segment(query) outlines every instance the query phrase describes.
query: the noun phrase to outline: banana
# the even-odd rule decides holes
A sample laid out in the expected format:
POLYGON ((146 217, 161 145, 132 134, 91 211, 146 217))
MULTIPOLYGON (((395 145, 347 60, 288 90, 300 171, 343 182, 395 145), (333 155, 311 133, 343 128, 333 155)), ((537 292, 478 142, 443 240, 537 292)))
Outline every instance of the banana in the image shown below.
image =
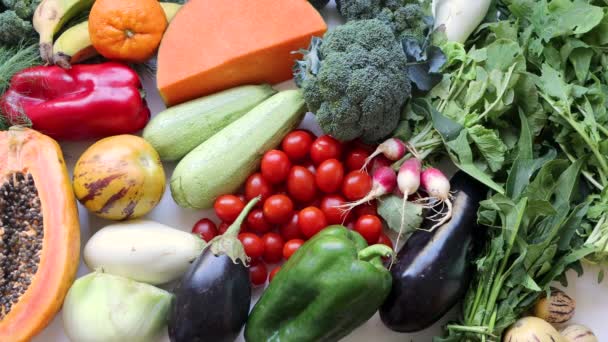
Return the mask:
POLYGON ((43 61, 51 64, 53 55, 53 39, 55 34, 61 29, 64 24, 78 14, 87 9, 91 8, 95 0, 43 0, 39 5, 36 10, 33 17, 33 26, 40 36, 40 53, 43 61))
MULTIPOLYGON (((64 68, 69 68, 71 63, 77 63, 97 55, 97 52, 93 46, 89 36, 88 25, 88 20, 66 30, 55 42, 53 49, 54 52, 52 62, 64 68)), ((164 11, 169 23, 177 13, 182 5, 174 3, 161 2, 160 4, 164 11)))

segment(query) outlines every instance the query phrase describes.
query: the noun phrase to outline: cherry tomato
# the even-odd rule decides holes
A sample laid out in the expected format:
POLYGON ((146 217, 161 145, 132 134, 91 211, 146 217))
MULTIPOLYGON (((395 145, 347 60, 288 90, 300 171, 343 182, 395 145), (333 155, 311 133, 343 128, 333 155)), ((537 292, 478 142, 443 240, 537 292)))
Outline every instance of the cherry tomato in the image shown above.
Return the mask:
POLYGON ((313 143, 310 150, 310 155, 313 162, 317 165, 328 159, 340 159, 342 152, 342 145, 339 141, 328 135, 324 135, 316 139, 313 143))
POLYGON ((298 212, 294 212, 291 217, 290 221, 280 226, 279 231, 281 235, 285 241, 302 238, 304 237, 301 232, 298 223, 298 212))
POLYGON ((250 258, 255 259, 262 257, 264 253, 264 244, 261 238, 255 234, 251 233, 241 233, 237 236, 243 245, 246 253, 250 258))
POLYGON ((327 226, 327 220, 323 212, 319 208, 315 207, 307 207, 299 212, 298 221, 299 226, 301 231, 306 238, 310 238, 327 226))
POLYGON ((262 262, 258 260, 252 260, 249 269, 250 280, 253 286, 257 286, 264 285, 268 277, 268 273, 266 265, 262 262))
POLYGON ((324 161, 318 166, 317 171, 315 177, 317 187, 322 191, 326 193, 333 193, 340 189, 344 176, 344 168, 341 162, 336 159, 329 159, 324 161))
POLYGON ((355 224, 354 230, 361 234, 370 245, 377 243, 379 239, 382 232, 382 222, 377 216, 373 215, 366 215, 359 217, 355 224))
POLYGON ((246 204, 247 200, 244 194, 238 194, 236 195, 244 204, 245 202, 246 204))
POLYGON ((263 208, 264 217, 265 217, 267 221, 273 224, 282 224, 287 222, 291 219, 294 208, 293 201, 287 196, 282 194, 278 194, 269 197, 264 203, 263 208))
POLYGON ((226 231, 229 228, 230 224, 226 222, 221 222, 219 226, 218 227, 218 231, 219 235, 223 235, 226 231))
POLYGON ((207 218, 203 218, 196 222, 192 229, 192 233, 199 235, 202 239, 208 242, 216 236, 218 235, 218 231, 215 223, 207 218))
POLYGON ((361 171, 352 171, 347 174, 344 180, 342 187, 342 192, 347 199, 352 201, 361 199, 367 195, 371 191, 372 185, 372 180, 370 176, 366 173, 361 171))
POLYGON ((370 155, 368 151, 362 148, 358 147, 349 151, 346 155, 345 161, 346 169, 349 171, 356 170, 360 170, 364 165, 366 160, 370 155))
POLYGON ((307 169, 314 175, 316 175, 317 170, 315 165, 311 160, 307 160, 302 163, 301 162, 301 166, 305 167, 307 169))
POLYGON ((229 223, 234 222, 240 213, 244 209, 245 204, 240 198, 234 195, 222 195, 217 198, 214 203, 214 208, 217 215, 221 220, 229 223))
POLYGON ((273 279, 280 270, 281 268, 282 267, 278 266, 277 267, 276 266, 270 274, 269 277, 269 282, 272 282, 273 279))
POLYGON ((286 242, 283 248, 283 256, 286 260, 290 258, 305 242, 304 240, 300 239, 294 239, 286 242))
POLYGON ((314 138, 309 132, 301 130, 297 130, 290 133, 283 139, 282 144, 282 149, 288 156, 290 160, 295 161, 299 161, 307 157, 309 153, 311 147, 313 143, 314 138))
POLYGON ((287 184, 288 192, 291 197, 297 201, 304 202, 309 202, 313 200, 316 194, 316 190, 315 179, 314 175, 307 169, 301 166, 294 166, 291 170, 288 177, 287 184))
POLYGON ((383 232, 382 232, 377 242, 379 244, 383 244, 391 248, 395 248, 393 246, 392 240, 383 232))
POLYGON ((333 195, 328 195, 323 198, 320 205, 320 209, 324 214, 327 220, 327 224, 341 224, 347 221, 351 214, 346 212, 338 207, 346 203, 345 198, 337 194, 333 195))
POLYGON ((248 178, 245 185, 245 196, 248 201, 256 197, 261 195, 261 201, 259 202, 260 206, 268 197, 272 195, 273 191, 271 184, 259 173, 255 173, 248 178))
POLYGON ((283 182, 287 178, 289 171, 291 167, 291 163, 286 153, 278 150, 270 150, 264 154, 261 163, 261 172, 263 177, 271 183, 276 184, 283 182))
POLYGON ((263 259, 268 263, 276 263, 282 260, 283 252, 284 240, 279 234, 270 232, 265 234, 262 238, 264 245, 264 252, 263 259))
POLYGON ((354 208, 354 212, 357 217, 359 217, 365 215, 377 215, 377 202, 374 200, 360 205, 354 208))
POLYGON ((262 209, 254 209, 247 215, 247 225, 251 231, 256 233, 261 234, 268 232, 272 227, 270 223, 265 219, 262 209))

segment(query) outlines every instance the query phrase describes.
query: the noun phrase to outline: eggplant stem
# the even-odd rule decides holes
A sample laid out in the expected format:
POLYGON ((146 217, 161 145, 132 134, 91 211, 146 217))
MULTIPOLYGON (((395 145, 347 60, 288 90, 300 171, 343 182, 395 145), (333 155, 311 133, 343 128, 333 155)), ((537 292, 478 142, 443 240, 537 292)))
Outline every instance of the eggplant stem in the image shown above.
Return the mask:
POLYGON ((226 236, 230 235, 236 237, 239 233, 243 222, 251 210, 260 200, 262 196, 257 196, 249 201, 243 209, 237 218, 229 227, 223 235, 226 236))
POLYGON ((229 227, 224 234, 216 236, 209 242, 205 248, 209 248, 210 252, 217 256, 222 254, 228 256, 236 264, 240 259, 244 265, 247 266, 250 259, 246 254, 243 246, 238 237, 241 226, 245 218, 251 210, 260 200, 262 196, 258 196, 249 201, 237 218, 229 227))

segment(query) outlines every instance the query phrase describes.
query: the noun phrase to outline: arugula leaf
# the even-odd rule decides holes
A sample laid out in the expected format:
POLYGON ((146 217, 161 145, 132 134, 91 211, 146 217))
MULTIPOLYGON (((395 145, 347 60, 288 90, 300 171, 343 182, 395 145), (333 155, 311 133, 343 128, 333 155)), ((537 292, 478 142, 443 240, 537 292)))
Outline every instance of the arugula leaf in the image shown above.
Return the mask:
POLYGON ((496 131, 484 127, 480 125, 475 125, 467 129, 468 134, 479 150, 481 154, 487 162, 492 172, 495 172, 501 170, 505 160, 505 155, 507 147, 499 137, 496 131))

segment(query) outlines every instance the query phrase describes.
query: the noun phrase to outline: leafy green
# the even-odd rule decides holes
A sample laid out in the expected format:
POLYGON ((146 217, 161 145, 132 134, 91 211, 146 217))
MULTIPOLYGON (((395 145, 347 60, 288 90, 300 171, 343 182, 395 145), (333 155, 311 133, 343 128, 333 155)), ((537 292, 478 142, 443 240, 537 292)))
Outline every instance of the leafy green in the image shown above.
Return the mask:
MULTIPOLYGON (((499 339, 503 330, 528 310, 537 298, 556 280, 565 281, 564 272, 569 268, 580 269, 579 261, 584 258, 596 262, 606 262, 608 258, 608 131, 608 17, 608 2, 575 0, 502 0, 510 11, 509 19, 483 25, 467 48, 447 44, 443 47, 448 60, 443 79, 425 98, 431 108, 427 117, 443 140, 445 150, 460 168, 490 186, 496 193, 481 204, 478 214, 478 222, 488 227, 489 241, 476 262, 476 276, 464 300, 462 320, 447 327, 447 336, 436 341, 487 341, 499 339), (491 186, 488 180, 501 187, 491 186)), ((424 140, 434 134, 424 132, 425 122, 409 115, 413 134, 426 134, 424 140)))
MULTIPOLYGON (((515 162, 510 171, 511 180, 507 189, 507 195, 497 194, 482 202, 479 211, 479 222, 489 227, 490 242, 476 263, 477 273, 465 297, 462 323, 447 325, 448 335, 443 341, 480 341, 486 338, 498 336, 530 307, 539 296, 573 263, 593 252, 594 248, 572 239, 589 209, 589 202, 576 203, 572 201, 577 190, 582 161, 571 164, 566 160, 553 160, 537 165, 538 172, 529 172, 529 163, 515 162), (537 192, 539 188, 545 191, 537 192)), ((530 160, 532 150, 530 144, 528 149, 521 149, 516 160, 530 160)))
POLYGON ((386 222, 389 228, 395 232, 399 232, 401 227, 401 219, 404 214, 405 216, 405 226, 403 230, 403 234, 407 234, 411 233, 421 225, 423 218, 423 209, 421 205, 410 202, 405 202, 405 211, 403 211, 403 198, 394 195, 382 197, 378 204, 378 213, 386 222))
POLYGON ((1 45, 0 43, 0 95, 5 92, 9 85, 10 80, 15 73, 29 67, 36 65, 40 63, 38 50, 35 44, 29 45, 25 43, 22 43, 15 46, 1 45))

